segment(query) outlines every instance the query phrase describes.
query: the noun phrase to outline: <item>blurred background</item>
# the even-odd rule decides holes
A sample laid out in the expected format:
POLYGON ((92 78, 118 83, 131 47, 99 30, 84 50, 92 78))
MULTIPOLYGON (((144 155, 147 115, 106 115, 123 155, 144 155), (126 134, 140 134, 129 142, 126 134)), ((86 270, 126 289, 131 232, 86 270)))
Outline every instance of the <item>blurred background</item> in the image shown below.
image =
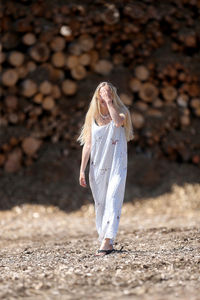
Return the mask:
POLYGON ((11 1, 7 0, 0 4, 1 27, 0 58, 1 65, 0 86, 1 99, 0 104, 0 209, 5 210, 24 203, 54 205, 65 211, 73 211, 93 202, 88 179, 88 165, 86 171, 88 187, 85 189, 79 185, 79 175, 82 148, 76 140, 78 136, 96 86, 102 81, 109 81, 115 85, 122 100, 130 110, 135 134, 135 139, 128 143, 128 170, 125 196, 124 201, 133 204, 141 202, 150 204, 149 209, 156 207, 160 210, 169 208, 187 210, 200 209, 200 52, 200 2, 196 0, 156 1, 151 0, 135 1, 52 1, 32 0, 11 1))

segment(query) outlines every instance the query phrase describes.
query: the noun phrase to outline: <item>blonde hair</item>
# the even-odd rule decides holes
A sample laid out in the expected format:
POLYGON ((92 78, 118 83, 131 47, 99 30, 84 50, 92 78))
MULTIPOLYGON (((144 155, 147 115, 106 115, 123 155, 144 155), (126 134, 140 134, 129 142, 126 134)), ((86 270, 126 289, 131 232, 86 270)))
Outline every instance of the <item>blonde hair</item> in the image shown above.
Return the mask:
POLYGON ((113 104, 119 113, 124 113, 126 117, 124 125, 127 142, 133 139, 134 138, 134 134, 133 127, 129 110, 128 109, 117 94, 117 90, 115 86, 108 82, 101 82, 97 87, 94 93, 87 112, 85 117, 85 121, 82 127, 81 128, 80 134, 77 139, 77 141, 81 144, 79 145, 84 145, 87 139, 89 131, 91 134, 91 129, 92 121, 98 117, 100 113, 100 105, 98 100, 99 98, 99 91, 101 87, 107 84, 111 89, 113 104))

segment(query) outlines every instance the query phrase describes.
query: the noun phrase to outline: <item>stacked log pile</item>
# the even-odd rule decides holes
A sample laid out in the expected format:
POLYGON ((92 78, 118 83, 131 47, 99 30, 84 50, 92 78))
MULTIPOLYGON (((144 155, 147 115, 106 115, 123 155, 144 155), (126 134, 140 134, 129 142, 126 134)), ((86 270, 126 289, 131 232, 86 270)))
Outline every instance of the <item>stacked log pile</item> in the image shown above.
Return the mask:
POLYGON ((65 141, 70 148, 81 148, 76 139, 79 134, 90 99, 85 95, 86 100, 75 101, 79 88, 79 83, 84 81, 93 74, 99 75, 99 81, 107 79, 112 82, 112 72, 120 66, 130 75, 127 79, 127 89, 121 92, 120 97, 130 110, 134 128, 135 137, 131 144, 138 151, 151 150, 156 157, 166 157, 171 160, 191 163, 200 166, 200 64, 199 58, 200 36, 200 4, 199 0, 155 1, 151 0, 141 1, 113 1, 112 3, 100 0, 93 3, 85 1, 78 4, 72 2, 68 4, 38 0, 39 1, 5 1, 0 8, 2 38, 0 43, 1 81, 0 124, 0 167, 9 172, 17 172, 23 166, 28 166, 35 161, 43 144, 47 141, 54 143, 65 141), (13 136, 7 132, 17 132, 13 136))

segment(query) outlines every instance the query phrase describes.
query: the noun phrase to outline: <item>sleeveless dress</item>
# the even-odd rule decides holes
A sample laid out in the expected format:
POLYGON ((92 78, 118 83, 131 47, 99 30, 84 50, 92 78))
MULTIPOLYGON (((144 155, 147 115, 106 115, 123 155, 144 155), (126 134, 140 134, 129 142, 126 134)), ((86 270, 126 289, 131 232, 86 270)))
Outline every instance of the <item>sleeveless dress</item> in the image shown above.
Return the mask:
POLYGON ((90 155, 89 182, 92 193, 94 199, 96 219, 96 228, 99 236, 98 239, 101 243, 104 238, 111 238, 110 242, 112 245, 116 236, 119 224, 124 196, 127 172, 127 143, 124 126, 116 127, 113 120, 112 120, 106 125, 99 126, 93 118, 91 130, 92 145, 90 155))

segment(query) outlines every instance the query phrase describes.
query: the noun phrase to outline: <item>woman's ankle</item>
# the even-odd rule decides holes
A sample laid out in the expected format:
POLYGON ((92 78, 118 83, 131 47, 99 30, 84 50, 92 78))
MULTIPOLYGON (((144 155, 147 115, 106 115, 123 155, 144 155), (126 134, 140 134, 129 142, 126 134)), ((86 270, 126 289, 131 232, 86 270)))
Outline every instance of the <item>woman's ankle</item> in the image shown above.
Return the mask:
POLYGON ((110 238, 106 238, 102 241, 101 245, 101 249, 103 246, 103 248, 107 247, 108 248, 112 248, 113 247, 112 240, 110 238))

